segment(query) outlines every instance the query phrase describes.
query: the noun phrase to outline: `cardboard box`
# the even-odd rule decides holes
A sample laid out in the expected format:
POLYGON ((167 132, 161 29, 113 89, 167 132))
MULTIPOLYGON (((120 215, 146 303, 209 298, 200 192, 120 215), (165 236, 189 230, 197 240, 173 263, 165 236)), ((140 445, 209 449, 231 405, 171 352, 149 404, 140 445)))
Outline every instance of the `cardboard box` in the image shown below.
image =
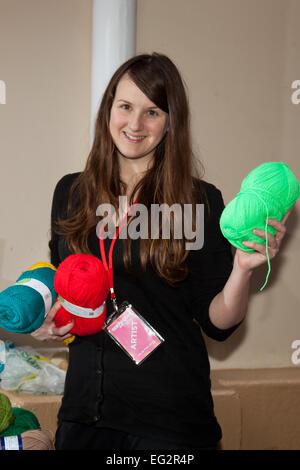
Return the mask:
POLYGON ((42 430, 48 432, 52 439, 54 439, 55 434, 57 427, 57 414, 61 403, 62 395, 34 395, 22 393, 18 393, 4 390, 0 389, 0 392, 6 395, 10 399, 12 407, 16 407, 23 408, 30 411, 34 413, 38 420, 40 424, 42 430))

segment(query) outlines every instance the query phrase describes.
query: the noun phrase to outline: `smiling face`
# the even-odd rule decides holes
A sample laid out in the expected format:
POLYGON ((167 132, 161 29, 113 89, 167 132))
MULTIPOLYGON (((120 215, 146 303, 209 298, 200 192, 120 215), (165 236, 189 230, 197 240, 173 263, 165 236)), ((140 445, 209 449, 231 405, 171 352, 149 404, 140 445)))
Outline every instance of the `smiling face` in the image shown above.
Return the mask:
POLYGON ((119 155, 128 159, 138 159, 146 156, 148 161, 152 159, 156 148, 164 136, 167 129, 168 115, 154 104, 135 84, 127 74, 120 81, 117 87, 110 115, 109 129, 114 143, 118 150, 119 155))

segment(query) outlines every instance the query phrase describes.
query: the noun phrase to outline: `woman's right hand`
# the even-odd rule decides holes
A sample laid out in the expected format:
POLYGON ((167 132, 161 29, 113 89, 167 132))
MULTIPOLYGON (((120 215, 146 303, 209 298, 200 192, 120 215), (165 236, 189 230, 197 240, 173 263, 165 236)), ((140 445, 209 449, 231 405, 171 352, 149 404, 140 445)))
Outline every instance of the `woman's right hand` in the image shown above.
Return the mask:
POLYGON ((46 316, 44 321, 40 328, 31 333, 34 338, 40 341, 63 341, 73 336, 73 335, 69 333, 74 325, 73 321, 59 328, 55 326, 54 318, 61 305, 57 300, 51 309, 46 316))

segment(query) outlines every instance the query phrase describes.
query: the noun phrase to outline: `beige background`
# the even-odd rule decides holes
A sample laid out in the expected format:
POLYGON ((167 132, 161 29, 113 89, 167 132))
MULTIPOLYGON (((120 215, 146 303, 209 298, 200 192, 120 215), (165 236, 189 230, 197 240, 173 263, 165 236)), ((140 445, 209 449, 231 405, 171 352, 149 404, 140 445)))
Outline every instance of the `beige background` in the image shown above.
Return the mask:
MULTIPOLYGON (((292 82, 300 78, 300 33, 297 23, 300 13, 300 1, 294 0, 138 0, 137 23, 137 52, 165 52, 178 65, 188 87, 193 121, 194 148, 206 169, 205 178, 221 189, 226 203, 237 193, 242 179, 252 168, 265 161, 285 161, 300 178, 299 152, 300 146, 300 106, 291 103, 292 82)), ((7 83, 7 103, 0 106, 0 154, 1 158, 0 197, 1 230, 0 235, 0 289, 12 284, 23 269, 40 259, 48 259, 48 250, 51 198, 56 181, 65 173, 82 170, 89 148, 89 123, 91 38, 91 0, 0 0, 0 79, 7 83)), ((264 282, 267 267, 259 268, 253 277, 251 301, 247 319, 235 334, 223 344, 207 340, 212 368, 233 368, 298 367, 291 362, 292 342, 300 337, 300 300, 299 287, 300 241, 299 202, 288 222, 288 232, 281 254, 274 260, 267 288, 261 294, 258 289, 264 282)), ((0 338, 13 338, 18 344, 31 341, 25 335, 11 335, 0 329, 0 338)))

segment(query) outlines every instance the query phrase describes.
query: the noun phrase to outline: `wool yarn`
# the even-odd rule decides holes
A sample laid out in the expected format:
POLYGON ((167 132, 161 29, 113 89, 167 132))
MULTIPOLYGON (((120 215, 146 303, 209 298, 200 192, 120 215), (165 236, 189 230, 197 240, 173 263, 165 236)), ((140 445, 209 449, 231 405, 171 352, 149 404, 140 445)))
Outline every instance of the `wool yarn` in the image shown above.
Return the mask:
POLYGON ((53 441, 47 433, 42 430, 37 429, 23 432, 21 435, 15 436, 4 437, 0 438, 0 450, 7 450, 7 446, 11 451, 11 438, 14 438, 13 442, 14 446, 14 450, 55 450, 54 446, 53 441), (7 440, 10 439, 10 441, 7 440))
POLYGON ((11 436, 19 435, 26 431, 40 429, 40 425, 38 420, 34 413, 30 411, 23 408, 16 407, 12 407, 12 411, 15 418, 13 422, 7 429, 0 433, 0 437, 11 436))
POLYGON ((39 262, 29 268, 21 274, 14 285, 10 286, 0 293, 0 327, 13 333, 22 333, 24 334, 33 332, 41 326, 44 320, 45 315, 53 305, 57 296, 54 289, 54 278, 56 269, 52 264, 44 262, 39 262))
POLYGON ((8 438, 15 437, 14 442, 18 442, 18 449, 27 450, 54 450, 53 442, 48 434, 40 429, 40 424, 34 413, 26 409, 17 407, 12 407, 10 399, 4 394, 0 393, 0 446, 1 450, 6 450, 5 446, 8 438))
POLYGON ((42 430, 37 429, 33 430, 26 431, 21 434, 23 450, 55 450, 52 440, 47 433, 42 430))
POLYGON ((9 398, 4 394, 0 392, 0 434, 3 432, 12 425, 15 419, 9 398))
POLYGON ((106 316, 106 306, 105 302, 109 291, 108 276, 101 260, 91 255, 81 254, 74 254, 67 257, 59 266, 55 275, 54 284, 55 290, 59 296, 58 299, 62 306, 56 314, 54 320, 57 327, 60 327, 74 320, 74 325, 70 332, 74 335, 83 336, 95 334, 101 330, 104 324, 106 316))
MULTIPOLYGON (((254 252, 252 248, 243 245, 243 241, 251 241, 266 245, 268 238, 268 233, 275 235, 276 231, 273 226, 268 225, 268 220, 273 219, 282 220, 285 214, 293 205, 299 197, 300 185, 298 180, 291 170, 288 165, 282 162, 267 162, 260 165, 250 172, 244 179, 241 184, 240 191, 232 201, 226 206, 221 215, 220 222, 220 227, 223 234, 230 242, 234 246, 246 252, 254 252), (266 236, 266 240, 252 233, 254 229, 265 230, 266 236)), ((265 288, 270 272, 270 264, 267 245, 266 252, 268 261, 268 272, 265 283, 261 289, 265 288)))

